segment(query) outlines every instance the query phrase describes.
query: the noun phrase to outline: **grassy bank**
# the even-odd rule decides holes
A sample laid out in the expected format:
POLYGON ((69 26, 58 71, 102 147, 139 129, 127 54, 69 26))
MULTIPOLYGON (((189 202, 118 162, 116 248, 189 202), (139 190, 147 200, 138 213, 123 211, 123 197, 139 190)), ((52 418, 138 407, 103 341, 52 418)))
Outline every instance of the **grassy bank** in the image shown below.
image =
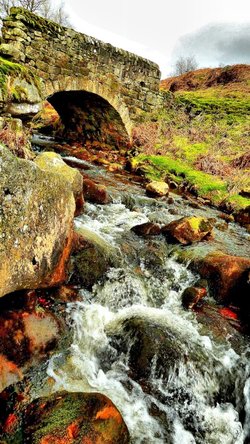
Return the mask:
MULTIPOLYGON (((173 92, 165 90, 165 102, 163 106, 147 117, 146 121, 135 129, 134 138, 138 154, 132 161, 135 169, 140 168, 147 178, 167 178, 181 184, 185 184, 191 191, 200 196, 208 198, 215 205, 226 203, 229 209, 236 210, 250 206, 250 98, 249 89, 250 79, 245 78, 240 82, 233 84, 229 82, 227 85, 215 85, 205 88, 203 84, 201 89, 185 90, 185 84, 181 83, 182 89, 173 92)), ((171 88, 170 82, 167 88, 171 88)))

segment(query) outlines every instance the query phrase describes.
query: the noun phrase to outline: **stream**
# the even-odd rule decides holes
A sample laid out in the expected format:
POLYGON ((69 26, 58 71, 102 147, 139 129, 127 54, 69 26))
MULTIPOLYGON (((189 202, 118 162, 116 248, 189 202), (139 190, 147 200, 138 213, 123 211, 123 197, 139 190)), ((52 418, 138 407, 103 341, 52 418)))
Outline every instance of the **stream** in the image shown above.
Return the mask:
MULTIPOLYGON (((82 288, 80 292, 82 300, 67 305, 68 322, 73 333, 72 344, 68 349, 52 356, 47 367, 47 375, 55 381, 53 391, 62 390, 84 392, 100 392, 108 396, 120 410, 129 430, 132 444, 246 444, 250 442, 250 375, 248 339, 236 331, 240 339, 235 347, 227 336, 222 340, 213 336, 197 319, 196 313, 183 309, 181 299, 183 290, 196 282, 199 277, 177 260, 179 251, 185 248, 168 244, 162 235, 143 238, 132 232, 131 228, 139 224, 150 221, 164 225, 173 220, 186 215, 199 215, 219 219, 217 210, 205 207, 194 208, 180 196, 171 194, 172 200, 148 198, 143 189, 127 175, 109 173, 104 169, 81 161, 85 166, 87 175, 96 182, 107 186, 112 202, 106 205, 86 204, 84 213, 75 219, 75 225, 89 230, 102 239, 114 254, 115 262, 102 279, 94 285, 91 291, 82 288)), ((249 234, 236 224, 230 223, 227 232, 215 227, 215 240, 195 244, 196 251, 204 254, 216 249, 232 254, 249 257, 249 234)), ((192 252, 194 246, 187 246, 187 250, 192 252)))

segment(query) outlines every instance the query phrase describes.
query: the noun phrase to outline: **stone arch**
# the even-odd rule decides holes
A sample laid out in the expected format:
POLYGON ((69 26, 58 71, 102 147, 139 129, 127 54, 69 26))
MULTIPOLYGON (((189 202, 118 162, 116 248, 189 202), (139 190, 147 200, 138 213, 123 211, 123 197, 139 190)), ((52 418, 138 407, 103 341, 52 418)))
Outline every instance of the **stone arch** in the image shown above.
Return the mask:
POLYGON ((106 84, 99 81, 94 81, 89 79, 77 77, 73 78, 69 77, 65 77, 53 82, 45 82, 45 95, 48 100, 52 96, 57 92, 82 91, 95 94, 99 96, 106 101, 116 110, 119 115, 130 138, 131 138, 133 128, 134 124, 132 120, 127 106, 117 88, 112 89, 112 87, 106 84))

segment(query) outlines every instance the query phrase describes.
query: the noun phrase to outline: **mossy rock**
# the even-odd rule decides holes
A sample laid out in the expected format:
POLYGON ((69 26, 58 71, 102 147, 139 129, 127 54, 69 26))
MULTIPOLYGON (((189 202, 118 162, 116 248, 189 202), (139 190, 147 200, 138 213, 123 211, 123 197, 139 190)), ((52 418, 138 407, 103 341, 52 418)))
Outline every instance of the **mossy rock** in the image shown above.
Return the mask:
POLYGON ((112 266, 118 265, 119 261, 119 257, 114 247, 113 247, 96 233, 84 227, 76 228, 77 238, 74 254, 73 252, 71 263, 71 282, 80 284, 90 289, 98 280, 102 278, 108 269, 112 266))
POLYGON ((162 232, 167 238, 171 243, 171 241, 178 242, 185 245, 200 241, 211 236, 213 226, 210 220, 202 217, 197 217, 194 216, 190 217, 184 217, 170 223, 162 228, 162 232))
POLYGON ((53 152, 43 152, 37 156, 34 162, 43 170, 49 172, 55 173, 62 177, 70 186, 73 192, 77 204, 81 200, 83 204, 83 180, 81 175, 78 170, 67 165, 63 160, 60 155, 53 152))
POLYGON ((24 442, 35 444, 71 443, 72 442, 80 444, 84 443, 101 444, 129 444, 129 433, 126 425, 120 413, 112 402, 104 395, 97 393, 75 393, 59 392, 45 398, 40 398, 34 401, 27 407, 23 426, 24 442))
POLYGON ((15 157, 8 149, 0 145, 0 206, 1 210, 0 227, 0 297, 15 290, 44 287, 54 285, 65 280, 65 268, 70 253, 73 234, 73 219, 75 208, 74 196, 67 182, 57 174, 46 172, 42 170, 33 162, 15 157))

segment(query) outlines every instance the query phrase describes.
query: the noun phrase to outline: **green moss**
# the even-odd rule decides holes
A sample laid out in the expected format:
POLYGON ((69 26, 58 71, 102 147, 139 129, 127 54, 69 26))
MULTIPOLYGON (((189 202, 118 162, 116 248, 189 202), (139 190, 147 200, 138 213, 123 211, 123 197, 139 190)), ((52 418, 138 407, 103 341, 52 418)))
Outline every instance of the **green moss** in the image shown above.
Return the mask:
POLYGON ((231 204, 234 210, 237 210, 245 208, 249 206, 250 206, 250 198, 246 198, 241 196, 237 194, 233 194, 235 195, 231 195, 227 198, 227 202, 231 204))
POLYGON ((204 219, 201 217, 190 217, 188 220, 190 226, 194 231, 198 231, 202 222, 204 219))
POLYGON ((1 57, 0 58, 0 87, 5 89, 6 87, 6 80, 7 76, 14 75, 16 76, 21 74, 24 72, 25 68, 22 66, 16 63, 11 62, 1 57))
POLYGON ((10 10, 10 17, 14 17, 14 19, 20 20, 22 21, 31 27, 39 31, 49 33, 55 36, 57 36, 59 31, 61 32, 63 28, 62 26, 54 22, 39 16, 21 7, 12 7, 10 10))
POLYGON ((27 93, 24 87, 17 85, 14 88, 11 81, 17 78, 24 79, 30 84, 34 84, 40 94, 42 93, 42 83, 41 79, 30 70, 24 66, 10 61, 0 57, 0 88, 2 91, 2 99, 6 100, 10 98, 18 102, 24 99, 27 93))

